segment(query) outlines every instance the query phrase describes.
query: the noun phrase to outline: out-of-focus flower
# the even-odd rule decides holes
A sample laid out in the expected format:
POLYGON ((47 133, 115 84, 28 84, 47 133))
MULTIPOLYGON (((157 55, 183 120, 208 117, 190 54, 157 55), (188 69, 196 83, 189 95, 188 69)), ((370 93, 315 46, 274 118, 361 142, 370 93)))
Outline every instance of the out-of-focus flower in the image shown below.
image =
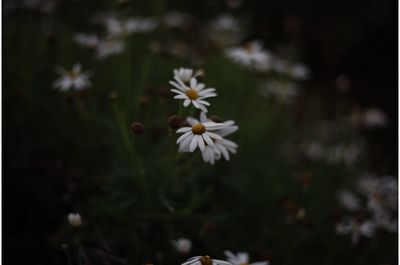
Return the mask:
POLYGON ((172 240, 172 245, 175 247, 176 251, 183 255, 185 255, 189 253, 192 247, 192 243, 190 239, 184 238, 180 238, 176 240, 172 240))
POLYGON ((164 25, 168 28, 183 28, 187 27, 188 23, 189 25, 193 19, 190 15, 186 14, 176 11, 170 11, 164 15, 163 22, 164 20, 164 25))
POLYGON ((213 259, 208 256, 196 256, 191 258, 182 264, 183 265, 232 265, 231 263, 223 260, 213 259))
POLYGON ((357 211, 357 210, 361 209, 361 204, 359 199, 353 192, 344 190, 338 193, 338 199, 340 204, 348 210, 353 211, 357 211))
POLYGON ((149 32, 153 30, 157 27, 157 23, 154 19, 150 18, 129 18, 125 20, 120 20, 113 16, 105 18, 104 22, 107 32, 109 36, 117 37, 121 37, 137 33, 144 33, 149 32))
POLYGON ((190 82, 190 86, 188 86, 181 81, 180 79, 175 77, 175 81, 168 82, 177 89, 171 89, 171 91, 177 94, 174 98, 179 99, 185 100, 183 102, 183 106, 188 107, 191 103, 196 108, 204 112, 207 112, 207 107, 205 106, 210 106, 210 103, 205 100, 206 98, 218 96, 217 95, 214 88, 205 88, 204 84, 198 82, 196 78, 191 78, 190 82))
POLYGON ((285 74, 296 80, 306 80, 310 78, 311 72, 309 68, 304 64, 300 63, 291 63, 287 61, 283 60, 276 60, 274 68, 277 72, 285 74))
POLYGON ((322 159, 325 155, 325 151, 323 147, 320 143, 316 142, 309 142, 302 145, 303 152, 304 152, 306 156, 312 160, 318 160, 322 159))
POLYGON ((258 71, 269 71, 272 66, 272 56, 269 51, 264 50, 260 42, 256 41, 252 41, 254 42, 249 42, 244 45, 245 46, 229 48, 225 51, 225 55, 234 62, 258 71))
POLYGON ((122 40, 114 38, 107 38, 100 41, 97 48, 97 57, 101 59, 105 58, 111 55, 121 54, 124 50, 124 44, 122 40))
POLYGON ((341 223, 337 224, 336 228, 336 232, 339 234, 351 234, 353 246, 354 245, 358 244, 359 241, 361 236, 367 237, 371 238, 374 234, 376 229, 376 225, 377 224, 372 221, 360 221, 353 219, 349 218, 345 218, 341 223))
POLYGON ((231 16, 226 14, 220 16, 209 24, 207 28, 207 35, 219 48, 225 47, 230 45, 234 45, 238 43, 242 36, 242 29, 238 20, 231 16))
POLYGON ((82 224, 81 215, 78 213, 69 213, 68 216, 68 220, 71 226, 74 227, 80 227, 82 224))
POLYGON ((189 117, 187 121, 191 127, 183 127, 177 130, 177 133, 183 133, 183 135, 178 138, 176 143, 180 145, 180 151, 184 152, 188 151, 193 153, 198 146, 202 152, 205 150, 206 144, 210 146, 214 146, 214 141, 224 139, 219 135, 214 132, 221 129, 227 126, 221 123, 217 123, 210 121, 200 121, 196 119, 189 117))
POLYGON ((82 71, 80 63, 76 63, 70 71, 68 71, 60 67, 55 70, 62 76, 54 82, 54 88, 59 89, 62 91, 75 90, 79 91, 90 86, 91 84, 90 79, 89 81, 90 73, 82 71))
POLYGON ((234 265, 268 265, 269 263, 270 262, 266 261, 250 263, 250 258, 248 253, 246 252, 238 252, 236 255, 230 251, 226 250, 225 249, 224 254, 229 262, 230 262, 234 265))
POLYGON ((242 0, 225 0, 227 7, 231 9, 236 9, 240 7, 242 3, 242 0))
POLYGON ((74 37, 74 41, 78 44, 84 47, 92 49, 96 48, 99 44, 100 40, 98 36, 95 34, 90 34, 80 33, 76 33, 74 37))
POLYGON ((386 115, 382 110, 375 108, 370 108, 363 111, 357 110, 357 109, 352 112, 351 116, 351 120, 354 125, 358 126, 362 126, 368 128, 373 128, 386 127, 388 124, 388 119, 386 115))
POLYGON ((259 90, 261 94, 262 95, 266 97, 271 97, 271 96, 276 98, 281 102, 287 104, 291 103, 295 97, 299 94, 299 88, 295 83, 288 81, 275 80, 271 80, 266 82, 261 86, 259 90))
MULTIPOLYGON (((181 66, 181 68, 173 70, 175 80, 178 79, 183 83, 186 85, 188 85, 190 84, 190 80, 195 76, 193 69, 186 68, 182 68, 181 66)), ((178 82, 179 84, 179 81, 178 82)))

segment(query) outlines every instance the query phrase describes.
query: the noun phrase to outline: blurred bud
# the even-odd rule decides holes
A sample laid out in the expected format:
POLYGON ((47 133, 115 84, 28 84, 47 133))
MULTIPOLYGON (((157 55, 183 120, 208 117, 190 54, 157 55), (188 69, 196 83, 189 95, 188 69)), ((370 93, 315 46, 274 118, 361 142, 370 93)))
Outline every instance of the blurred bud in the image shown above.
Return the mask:
POLYGON ((189 253, 192 247, 192 243, 190 239, 184 238, 180 238, 176 240, 172 240, 172 243, 176 250, 176 251, 182 255, 185 255, 189 253))
POLYGON ((288 200, 283 200, 285 201, 281 202, 281 205, 280 205, 282 209, 288 213, 296 213, 298 211, 299 207, 300 206, 296 203, 292 201, 288 200))
POLYGON ((143 107, 147 106, 149 103, 151 99, 149 96, 145 95, 144 95, 140 97, 139 100, 139 105, 143 107))
POLYGON ((151 42, 149 48, 151 52, 155 54, 159 54, 161 51, 161 46, 160 42, 156 41, 152 41, 154 42, 151 42))
POLYGON ((54 33, 53 32, 49 32, 51 33, 48 33, 47 38, 47 43, 50 45, 54 45, 56 41, 56 38, 54 33))
POLYGON ((222 121, 219 116, 214 116, 216 115, 209 117, 210 120, 217 123, 221 123, 222 121))
POLYGON ((182 127, 184 122, 182 118, 176 115, 173 115, 169 117, 168 122, 168 126, 172 128, 173 129, 178 129, 182 127))
POLYGON ((300 183, 301 184, 303 189, 306 190, 308 189, 312 178, 313 177, 311 173, 307 171, 306 171, 302 173, 298 175, 297 174, 297 178, 300 183))
POLYGON ((170 90, 163 88, 161 88, 159 93, 160 97, 164 99, 170 98, 172 95, 170 91, 170 90))
POLYGON ((67 250, 68 248, 68 244, 64 243, 62 244, 61 245, 61 249, 63 250, 67 250))
POLYGON ((205 222, 199 234, 199 236, 200 238, 205 236, 208 233, 213 232, 216 228, 216 223, 214 221, 210 220, 210 221, 205 222))
POLYGON ((113 91, 110 92, 109 96, 111 100, 114 100, 118 98, 118 92, 113 90, 113 91))
POLYGON ((260 254, 259 256, 260 260, 264 260, 271 261, 272 259, 273 253, 271 249, 264 249, 260 254))
POLYGON ((81 217, 79 213, 69 213, 68 218, 68 220, 71 226, 75 228, 81 227, 82 223, 81 217))
POLYGON ((129 5, 129 0, 119 0, 117 1, 118 3, 121 7, 125 7, 129 5))
POLYGON ((302 208, 298 210, 297 214, 297 218, 300 219, 304 219, 306 215, 306 210, 303 208, 302 208))
POLYGON ((241 6, 242 2, 242 0, 227 0, 225 1, 228 8, 233 10, 239 8, 241 6))
POLYGON ((138 122, 135 122, 131 124, 130 129, 131 133, 135 135, 140 135, 144 133, 144 127, 142 123, 138 122))

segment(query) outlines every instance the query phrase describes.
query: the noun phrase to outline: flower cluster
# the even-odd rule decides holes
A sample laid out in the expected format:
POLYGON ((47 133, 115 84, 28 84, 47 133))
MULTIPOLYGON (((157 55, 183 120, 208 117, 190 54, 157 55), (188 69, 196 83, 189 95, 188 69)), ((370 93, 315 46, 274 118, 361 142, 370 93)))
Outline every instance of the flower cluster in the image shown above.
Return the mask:
POLYGON ((199 147, 204 161, 213 164, 223 156, 226 160, 230 160, 230 153, 236 154, 237 144, 230 140, 223 138, 235 132, 238 128, 234 121, 230 120, 223 122, 207 118, 206 114, 208 110, 207 108, 211 104, 205 99, 217 96, 215 92, 215 88, 206 88, 205 84, 198 81, 196 77, 199 74, 190 69, 181 68, 174 70, 174 80, 169 82, 174 88, 170 90, 177 95, 173 98, 183 100, 183 106, 187 107, 191 104, 196 109, 201 111, 199 120, 188 116, 186 120, 187 124, 175 132, 182 134, 177 140, 180 152, 193 152, 199 147))

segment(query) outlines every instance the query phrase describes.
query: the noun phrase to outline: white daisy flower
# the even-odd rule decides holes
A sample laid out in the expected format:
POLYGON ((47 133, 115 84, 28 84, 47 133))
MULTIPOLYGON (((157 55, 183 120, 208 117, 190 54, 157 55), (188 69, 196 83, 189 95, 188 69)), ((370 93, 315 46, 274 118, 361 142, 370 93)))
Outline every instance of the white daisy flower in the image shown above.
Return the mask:
POLYGON ((68 216, 68 220, 71 226, 76 227, 80 227, 82 223, 81 216, 79 213, 69 213, 68 216))
POLYGON ((193 69, 186 68, 182 68, 181 66, 181 68, 173 70, 174 78, 174 79, 178 79, 183 83, 187 85, 189 85, 192 78, 196 77, 196 75, 194 73, 193 69))
POLYGON ((271 96, 274 97, 281 102, 287 104, 291 103, 298 95, 300 91, 299 87, 294 83, 289 81, 273 80, 265 82, 260 88, 260 94, 267 98, 271 96))
POLYGON ((232 265, 231 263, 223 260, 213 259, 208 256, 196 256, 191 258, 182 264, 180 265, 232 265))
POLYGON ((261 71, 269 71, 272 65, 272 55, 267 51, 263 49, 261 44, 256 41, 251 42, 247 43, 242 47, 236 47, 230 48, 225 51, 225 55, 234 62, 242 65, 248 67, 261 71))
POLYGON ((344 219, 342 223, 337 224, 336 228, 336 232, 339 234, 351 234, 352 238, 352 242, 354 246, 358 243, 361 236, 367 237, 371 238, 374 234, 376 229, 376 223, 371 221, 366 221, 362 222, 352 219, 346 218, 348 219, 344 219))
POLYGON ((184 238, 180 238, 176 240, 172 240, 172 244, 175 248, 180 254, 185 255, 189 253, 192 247, 192 243, 190 239, 184 238))
POLYGON ((361 204, 359 199, 353 192, 344 190, 338 193, 338 199, 340 204, 347 209, 351 211, 356 211, 360 209, 361 209, 361 204))
POLYGON ((225 249, 224 254, 228 260, 230 262, 234 265, 268 265, 269 262, 267 261, 250 263, 250 261, 249 254, 246 252, 238 252, 236 255, 230 251, 226 250, 225 249))
POLYGON ((274 67, 277 72, 289 75, 292 78, 296 80, 305 80, 309 79, 311 75, 311 71, 310 70, 305 64, 299 63, 291 63, 287 61, 283 60, 277 60, 275 63, 275 67, 274 67))
POLYGON ((242 30, 240 25, 238 21, 233 17, 227 14, 225 14, 220 16, 210 23, 207 29, 207 36, 219 47, 225 47, 229 45, 233 45, 237 44, 242 37, 242 30))
POLYGON ((81 90, 90 86, 91 84, 90 79, 89 81, 90 73, 82 71, 80 63, 76 63, 70 71, 68 71, 60 67, 55 70, 62 76, 54 82, 54 88, 58 88, 62 91, 75 90, 81 90))
POLYGON ((93 34, 78 33, 76 34, 75 34, 74 38, 73 38, 76 43, 84 47, 88 48, 93 49, 97 47, 100 41, 99 37, 97 35, 93 34))
POLYGON ((100 41, 97 48, 97 57, 101 59, 107 57, 111 55, 121 54, 123 52, 124 48, 124 44, 122 40, 113 38, 107 38, 105 39, 100 41))
POLYGON ((210 106, 210 103, 204 100, 204 99, 217 96, 214 88, 205 88, 204 84, 198 82, 196 78, 190 78, 190 86, 188 86, 182 82, 178 77, 174 77, 175 81, 168 82, 177 89, 171 89, 171 91, 177 94, 174 98, 176 99, 180 99, 184 100, 182 106, 187 107, 192 103, 195 108, 199 109, 204 112, 207 112, 207 107, 205 106, 210 106))
POLYGON ((177 130, 177 133, 184 133, 177 140, 177 144, 181 145, 179 147, 180 152, 194 152, 198 146, 201 151, 205 151, 206 145, 210 146, 214 146, 214 141, 224 139, 219 135, 214 132, 221 129, 227 126, 221 123, 216 123, 211 121, 207 121, 203 122, 193 118, 188 117, 187 121, 191 127, 183 127, 177 130))

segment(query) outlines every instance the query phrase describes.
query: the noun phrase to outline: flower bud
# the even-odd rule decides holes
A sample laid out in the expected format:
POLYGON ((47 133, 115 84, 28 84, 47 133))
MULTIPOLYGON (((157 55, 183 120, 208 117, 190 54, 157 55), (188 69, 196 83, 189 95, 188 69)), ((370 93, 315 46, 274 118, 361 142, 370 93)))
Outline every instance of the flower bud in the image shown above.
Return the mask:
POLYGON ((142 123, 138 122, 133 122, 130 127, 130 130, 132 134, 136 135, 140 135, 144 133, 144 127, 142 123))
POLYGON ((168 125, 173 129, 178 129, 182 127, 183 126, 183 122, 184 122, 182 118, 176 115, 173 115, 169 117, 168 121, 168 125))

